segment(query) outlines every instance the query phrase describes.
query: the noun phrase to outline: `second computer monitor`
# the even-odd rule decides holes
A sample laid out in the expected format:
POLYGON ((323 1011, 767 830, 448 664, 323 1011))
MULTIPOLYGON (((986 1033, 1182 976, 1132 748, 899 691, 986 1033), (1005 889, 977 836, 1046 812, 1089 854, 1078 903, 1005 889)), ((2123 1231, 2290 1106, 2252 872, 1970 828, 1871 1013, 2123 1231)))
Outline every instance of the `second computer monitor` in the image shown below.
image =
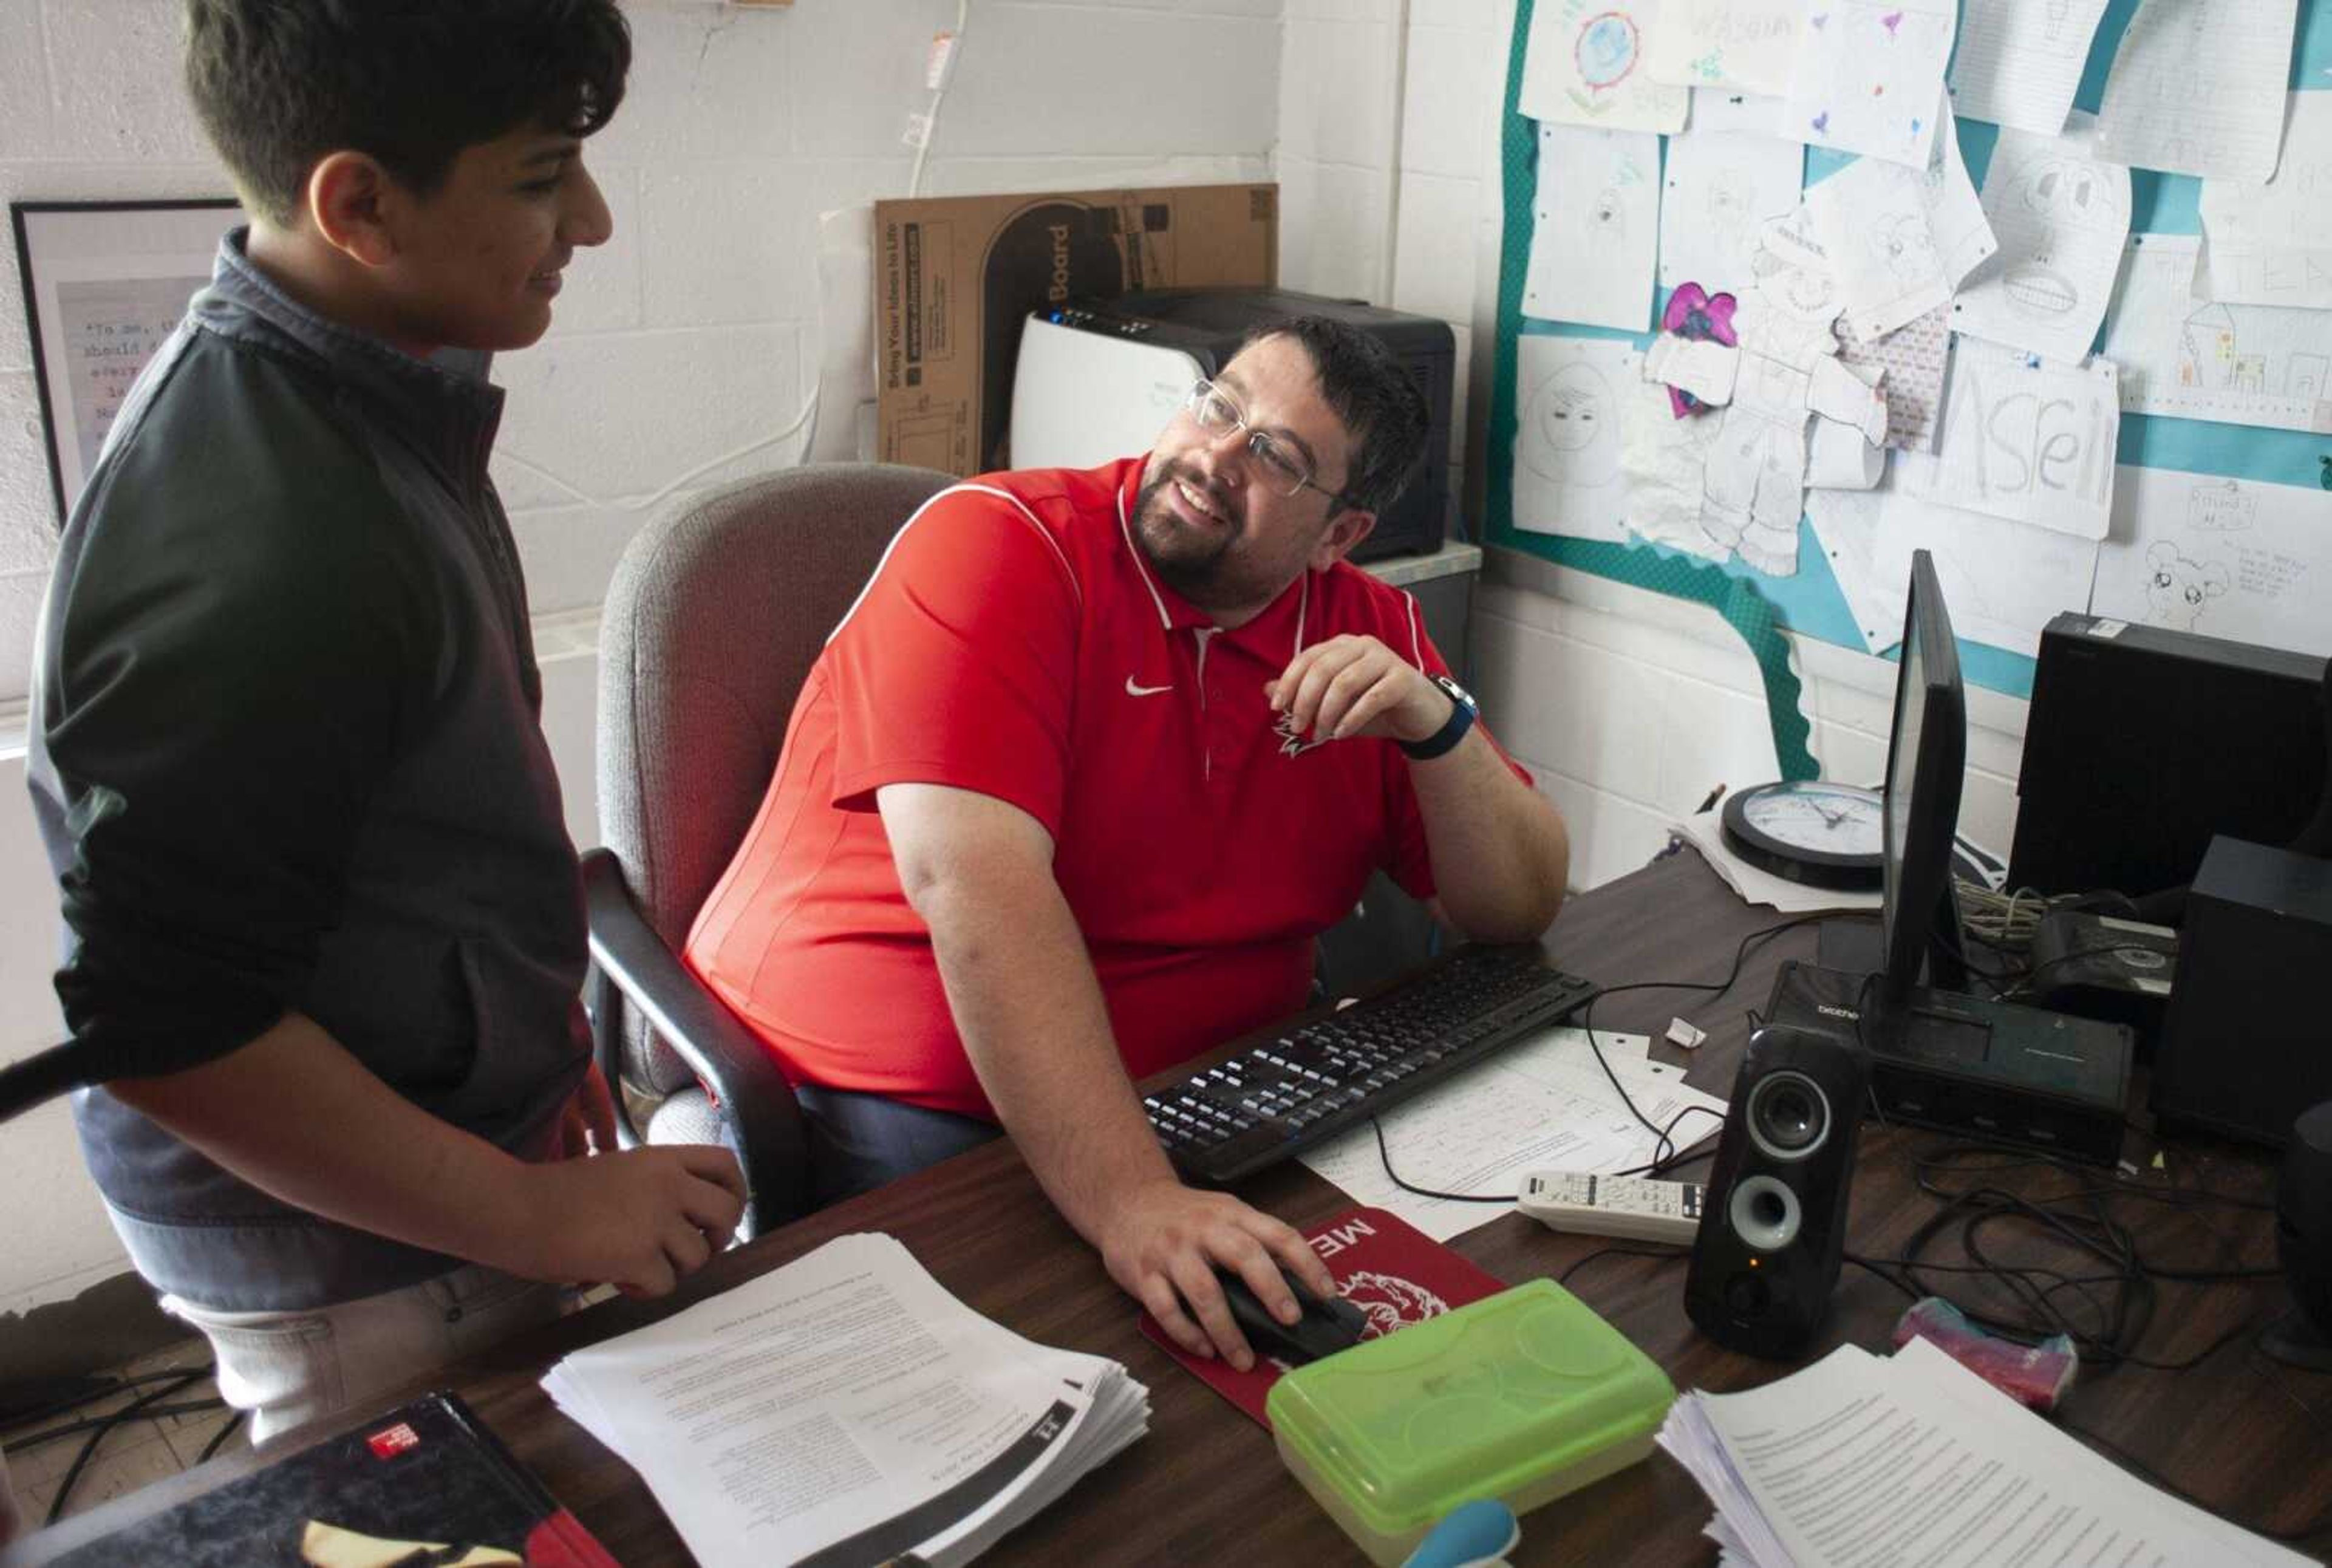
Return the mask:
POLYGON ((1913 558, 1884 791, 1881 1012, 1894 1012, 1906 1003, 1935 944, 1939 919, 1956 935, 1950 881, 1954 839, 1962 789, 1965 750, 1965 702, 1955 644, 1931 555, 1919 550, 1913 558))

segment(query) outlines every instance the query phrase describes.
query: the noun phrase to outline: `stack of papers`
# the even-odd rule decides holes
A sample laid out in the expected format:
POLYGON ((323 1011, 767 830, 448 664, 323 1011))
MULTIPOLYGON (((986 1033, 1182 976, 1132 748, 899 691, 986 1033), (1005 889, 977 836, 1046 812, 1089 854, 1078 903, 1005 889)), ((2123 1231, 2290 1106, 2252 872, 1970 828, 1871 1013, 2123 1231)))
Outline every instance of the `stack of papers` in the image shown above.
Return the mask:
POLYGON ((1299 1154, 1300 1162, 1363 1204, 1389 1210, 1434 1239, 1445 1241, 1511 1211, 1496 1205, 1424 1197, 1399 1187, 1384 1169, 1387 1157, 1403 1181, 1432 1191, 1514 1198, 1530 1173, 1547 1171, 1609 1174, 1646 1166, 1658 1155, 1681 1151, 1720 1131, 1727 1103, 1685 1085, 1683 1067, 1648 1059, 1649 1037, 1595 1031, 1610 1076, 1598 1063, 1583 1028, 1557 1028, 1521 1041, 1381 1116, 1385 1149, 1381 1155, 1374 1130, 1362 1126, 1299 1154), (1690 1106, 1698 1113, 1677 1120, 1671 1149, 1665 1150, 1613 1088, 1615 1076, 1643 1118, 1662 1128, 1690 1106))
POLYGON ((846 1235, 798 1260, 657 1324, 567 1356, 542 1381, 557 1405, 638 1471, 702 1568, 766 1568, 815 1558, 819 1563, 877 1563, 912 1553, 935 1568, 967 1563, 1147 1431, 1148 1392, 1119 1362, 1038 1346, 962 1305, 888 1235, 846 1235))
POLYGON ((1673 1407, 1658 1441, 1697 1479, 1718 1510, 1705 1532, 1720 1545, 1722 1564, 1812 1568, 1826 1564, 2050 1563, 2299 1564, 2310 1561, 2145 1484, 1987 1383, 1925 1339, 1914 1339, 1890 1359, 1845 1345, 1809 1368, 1748 1393, 1684 1395, 1673 1407))

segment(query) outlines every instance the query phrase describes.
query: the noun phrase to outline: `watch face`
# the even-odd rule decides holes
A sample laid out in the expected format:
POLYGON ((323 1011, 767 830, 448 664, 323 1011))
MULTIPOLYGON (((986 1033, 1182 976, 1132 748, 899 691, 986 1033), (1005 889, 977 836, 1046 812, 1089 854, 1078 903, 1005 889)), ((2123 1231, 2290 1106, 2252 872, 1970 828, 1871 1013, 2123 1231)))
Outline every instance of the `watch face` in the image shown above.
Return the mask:
POLYGON ((1744 860, 1777 875, 1811 884, 1844 888, 1876 887, 1881 879, 1883 827, 1880 795, 1872 790, 1821 782, 1783 782, 1740 791, 1726 798, 1722 819, 1725 841, 1744 860))

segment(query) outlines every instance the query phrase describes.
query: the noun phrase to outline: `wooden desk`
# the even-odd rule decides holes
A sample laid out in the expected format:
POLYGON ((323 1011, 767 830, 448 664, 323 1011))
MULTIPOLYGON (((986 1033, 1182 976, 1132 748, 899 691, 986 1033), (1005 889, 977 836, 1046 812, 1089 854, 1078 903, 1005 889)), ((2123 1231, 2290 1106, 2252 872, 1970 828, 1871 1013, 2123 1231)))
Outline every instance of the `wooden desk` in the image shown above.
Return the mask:
MULTIPOLYGON (((1150 1434, 985 1559, 1001 1563, 1360 1563, 1360 1554, 1284 1470, 1267 1437, 1137 1333, 1135 1308, 1048 1205, 1010 1145, 999 1143, 811 1218, 717 1261, 672 1304, 610 1303, 429 1381, 455 1387, 626 1564, 647 1568, 692 1561, 635 1474, 553 1409, 537 1380, 559 1353, 645 1323, 853 1230, 889 1230, 965 1303, 1037 1341, 1119 1359, 1152 1391, 1150 1434)), ((2192 1372, 2084 1369, 2064 1413, 2243 1524, 2294 1530, 2332 1506, 2332 1379, 2275 1368, 2244 1336, 2192 1372)), ((1741 937, 1780 918, 1742 906, 1688 850, 1573 903, 1548 941, 1555 962, 1601 982, 1720 977, 1741 937)), ((1714 1547, 1698 1534, 1711 1509, 1695 1483, 1664 1455, 1525 1516, 1517 1563, 1671 1564, 1713 1562, 1714 1547)), ((1606 1256, 1574 1275, 1570 1285, 1663 1365, 1680 1389, 1735 1390, 1761 1384, 1786 1369, 1723 1352, 1699 1337, 1682 1315, 1683 1262, 1606 1256)), ((1710 1031, 1695 1058, 1656 1044, 1697 1085, 1726 1094, 1748 1035, 1745 1009, 1763 1005, 1781 959, 1811 954, 1812 931, 1800 927, 1753 949, 1735 989, 1714 1001, 1687 991, 1628 992, 1596 1009, 1597 1025, 1658 1034, 1680 1011, 1710 1031)), ((2198 1270, 2272 1263, 2270 1217, 2259 1211, 2118 1201, 2156 1263, 2198 1270)), ((1935 1206, 1916 1190, 1907 1156, 1945 1142, 1932 1134, 1867 1129, 1853 1200, 1850 1251, 1890 1256, 1935 1206)), ((2170 1362, 2198 1353, 2236 1323, 2260 1324, 2288 1305, 2279 1280, 2163 1287, 2143 1353, 2170 1362)), ((1455 1248, 1508 1282, 1557 1273, 1604 1244, 1554 1235, 1510 1212, 1455 1241, 1455 1248)), ((133 1495, 0 1555, 0 1568, 27 1564, 245 1471, 256 1462, 246 1452, 133 1495)), ((1877 1276, 1847 1267, 1820 1351, 1849 1340, 1879 1350, 1907 1299, 1877 1276)), ((2271 1162, 2244 1150, 2179 1143, 2168 1155, 2179 1182, 2263 1198, 2271 1190, 2271 1162)), ((1244 1195, 1298 1226, 1329 1218, 1350 1200, 1293 1164, 1256 1181, 1244 1195)), ((2067 1255, 2004 1231, 1989 1243, 2002 1260, 2066 1265, 2067 1255)), ((1996 1180, 2036 1195, 2064 1184, 2050 1172, 2005 1172, 1996 1180)), ((276 1450, 360 1423, 352 1418, 281 1439, 276 1450)), ((2332 1543, 2330 1532, 2299 1544, 2321 1554, 2332 1543)), ((2150 1161, 2153 1144, 2134 1135, 2133 1158, 2150 1161)))

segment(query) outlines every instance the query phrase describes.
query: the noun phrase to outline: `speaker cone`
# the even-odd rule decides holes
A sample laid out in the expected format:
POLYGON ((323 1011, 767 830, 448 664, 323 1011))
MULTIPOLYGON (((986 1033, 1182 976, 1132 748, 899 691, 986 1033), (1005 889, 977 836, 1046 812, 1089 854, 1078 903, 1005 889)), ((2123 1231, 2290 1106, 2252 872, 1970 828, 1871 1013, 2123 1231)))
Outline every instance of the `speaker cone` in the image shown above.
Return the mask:
POLYGON ((1804 1159, 1820 1148, 1829 1133, 1830 1118, 1828 1100, 1819 1085, 1802 1073, 1784 1070, 1762 1077, 1752 1091, 1745 1121, 1753 1142, 1767 1157, 1781 1162, 1804 1159))
POLYGON ((1741 1181, 1735 1189, 1728 1205, 1727 1217, 1735 1233, 1754 1250, 1769 1253, 1781 1251, 1797 1238, 1802 1219, 1799 1199, 1790 1187, 1770 1175, 1758 1175, 1741 1181))

